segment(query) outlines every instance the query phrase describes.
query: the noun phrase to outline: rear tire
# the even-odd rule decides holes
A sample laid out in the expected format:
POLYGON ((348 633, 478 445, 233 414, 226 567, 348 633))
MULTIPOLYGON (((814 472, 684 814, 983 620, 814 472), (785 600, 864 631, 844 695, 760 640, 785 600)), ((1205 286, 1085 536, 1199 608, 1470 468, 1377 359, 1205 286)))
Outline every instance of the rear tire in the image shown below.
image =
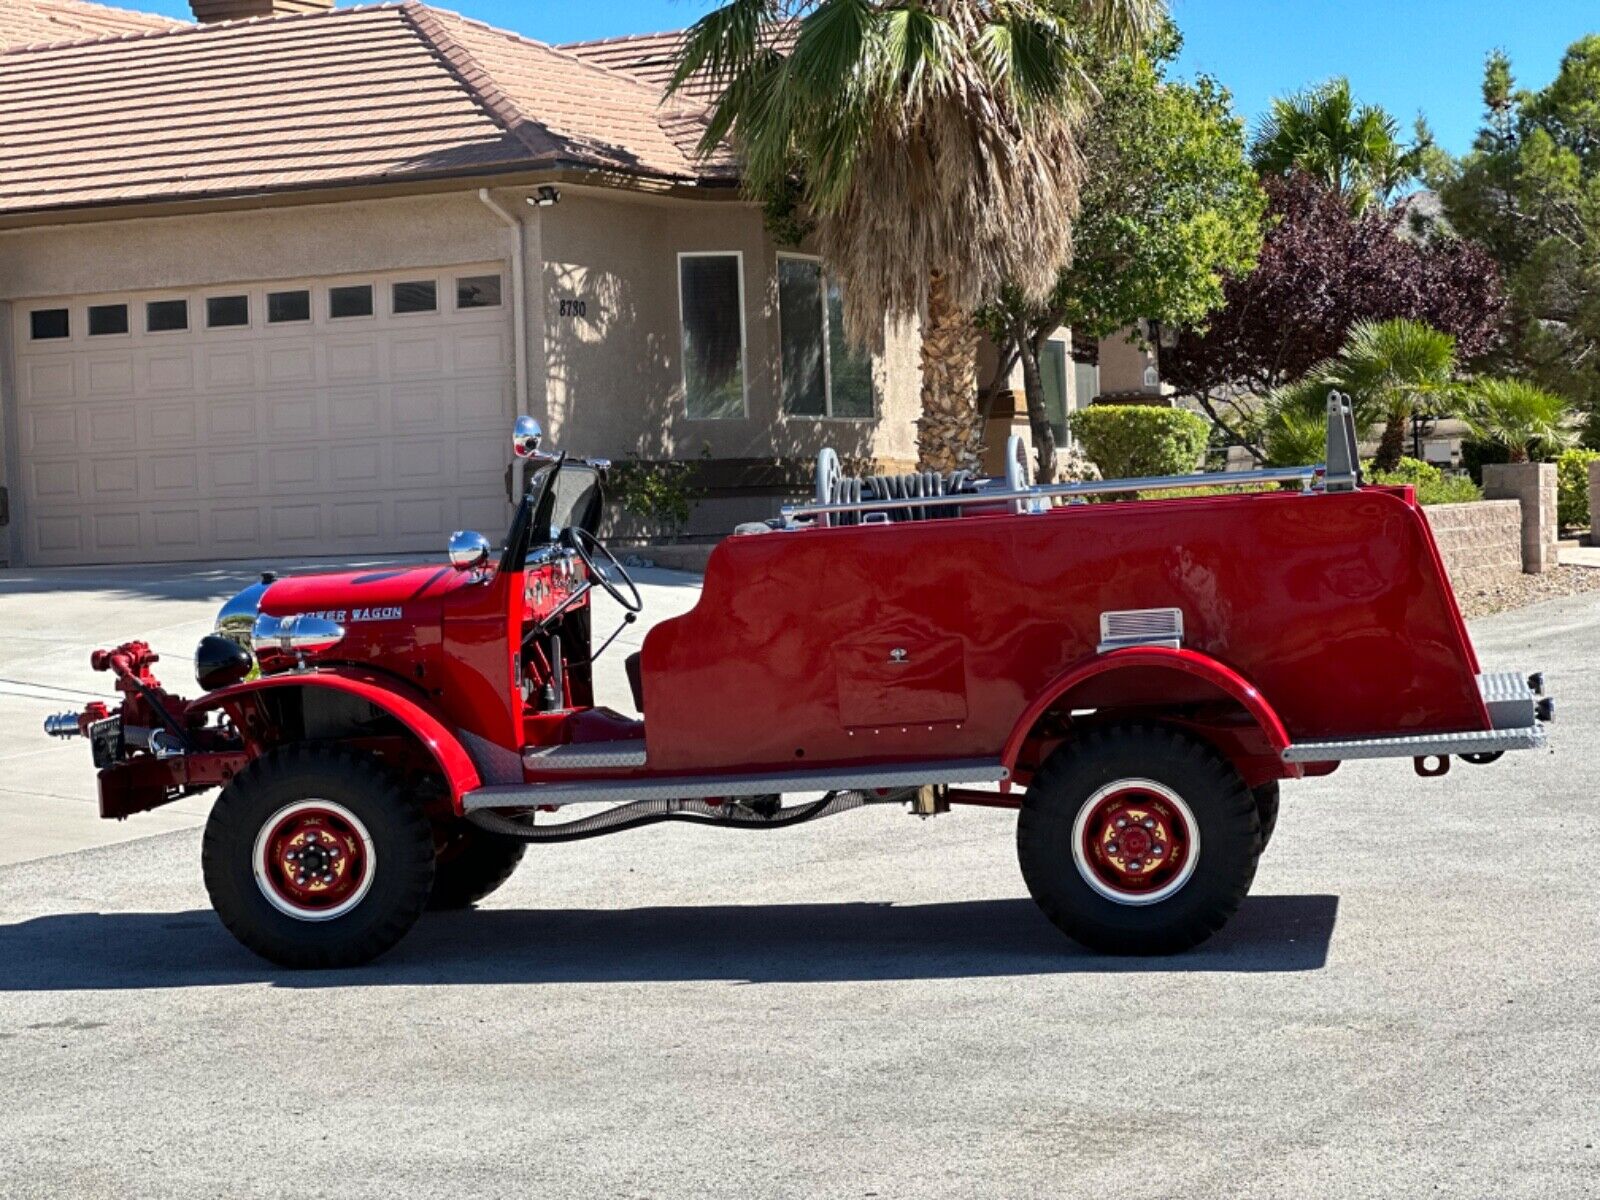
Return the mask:
POLYGON ((497 890, 508 881, 525 854, 527 843, 492 833, 463 821, 451 824, 437 853, 433 888, 428 907, 433 910, 451 910, 468 908, 497 890))
POLYGON ((434 879, 434 844, 429 822, 419 807, 407 799, 393 777, 372 757, 322 747, 290 746, 256 758, 225 788, 209 816, 203 841, 202 864, 207 891, 222 922, 243 945, 272 962, 291 968, 332 968, 362 965, 391 948, 410 929, 426 905, 434 879))
POLYGON ((1222 928, 1248 893, 1261 848, 1257 801, 1230 763, 1208 744, 1166 728, 1129 725, 1093 730, 1059 747, 1040 768, 1024 798, 1018 826, 1018 858, 1030 893, 1048 918, 1066 934, 1091 949, 1108 954, 1145 955, 1175 953, 1197 945, 1222 928))

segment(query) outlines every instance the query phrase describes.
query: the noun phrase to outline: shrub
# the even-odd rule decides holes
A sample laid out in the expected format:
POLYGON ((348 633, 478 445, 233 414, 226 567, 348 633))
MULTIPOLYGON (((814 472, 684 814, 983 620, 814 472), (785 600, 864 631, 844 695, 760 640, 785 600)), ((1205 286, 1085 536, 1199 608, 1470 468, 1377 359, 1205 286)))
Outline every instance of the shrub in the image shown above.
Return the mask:
POLYGON ((1073 412, 1069 417, 1070 430, 1081 442, 1085 452, 1106 478, 1178 475, 1195 471, 1206 449, 1210 428, 1202 417, 1186 410, 1146 406, 1096 405, 1073 412))
POLYGON ((654 524, 663 532, 672 538, 687 524, 693 505, 700 495, 694 483, 694 464, 683 461, 647 462, 635 453, 632 461, 616 465, 611 472, 611 485, 618 501, 627 512, 654 524))
POLYGON ((1365 477, 1368 483, 1385 485, 1410 485, 1415 488, 1418 504, 1429 505, 1470 502, 1483 499, 1481 489, 1466 475, 1446 475, 1438 468, 1414 458, 1402 457, 1394 471, 1367 470, 1365 477))
POLYGON ((1588 498, 1588 464, 1600 459, 1600 451, 1570 449, 1561 454, 1557 460, 1558 492, 1558 524, 1564 528, 1581 528, 1590 526, 1591 517, 1588 498))

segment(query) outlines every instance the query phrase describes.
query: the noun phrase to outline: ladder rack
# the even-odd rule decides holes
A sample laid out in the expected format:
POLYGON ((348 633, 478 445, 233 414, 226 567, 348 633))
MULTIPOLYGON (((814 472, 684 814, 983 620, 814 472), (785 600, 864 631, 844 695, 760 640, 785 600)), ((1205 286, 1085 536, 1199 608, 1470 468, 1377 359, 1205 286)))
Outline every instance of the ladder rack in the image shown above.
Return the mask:
MULTIPOLYGON (((1156 491, 1220 485, 1225 486, 1271 483, 1299 483, 1302 493, 1354 491, 1362 484, 1352 406, 1348 397, 1333 391, 1328 396, 1328 441, 1326 462, 1312 466, 1269 468, 1239 472, 1204 472, 1185 475, 1116 479, 1029 486, 1024 468, 1018 469, 1022 453, 1021 438, 1013 437, 1008 445, 1006 480, 980 480, 974 490, 927 496, 783 505, 780 511, 786 523, 796 518, 817 517, 826 525, 830 516, 853 513, 867 514, 920 509, 937 510, 1008 502, 1017 513, 1048 511, 1054 498, 1072 498, 1132 491, 1156 491)), ((819 496, 827 494, 826 476, 838 473, 837 458, 830 449, 819 454, 819 496)))

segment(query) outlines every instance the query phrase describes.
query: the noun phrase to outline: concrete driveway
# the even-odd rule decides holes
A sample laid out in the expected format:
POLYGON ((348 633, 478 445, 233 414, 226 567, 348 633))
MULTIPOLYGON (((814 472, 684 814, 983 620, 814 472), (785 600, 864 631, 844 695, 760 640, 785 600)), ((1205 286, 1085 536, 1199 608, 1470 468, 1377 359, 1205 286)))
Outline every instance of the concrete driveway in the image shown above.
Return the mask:
MULTIPOLYGON (((1010 813, 969 810, 923 822, 879 809, 768 837, 670 827, 534 851, 512 883, 477 912, 427 917, 391 956, 364 969, 319 975, 278 972, 237 947, 206 907, 194 829, 0 867, 0 1196, 685 1197, 1576 1197, 1600 1195, 1600 827, 1594 816, 1600 777, 1587 753, 1600 733, 1600 602, 1584 596, 1477 623, 1474 633, 1488 668, 1544 666, 1560 705, 1556 751, 1419 781, 1405 763, 1348 764, 1330 779, 1289 786, 1278 834, 1236 922, 1199 952, 1167 960, 1106 960, 1073 949, 1036 913, 1017 875, 1010 813)), ((0 600, 4 677, 39 687, 90 688, 98 680, 75 667, 85 608, 100 629, 151 635, 179 661, 240 573, 178 586, 124 580, 102 601, 85 588, 74 619, 57 584, 0 600)), ((90 773, 80 744, 56 759, 7 759, 0 806, 88 804, 90 773)), ((25 745, 49 703, 11 696, 2 711, 8 733, 26 708, 25 745)))

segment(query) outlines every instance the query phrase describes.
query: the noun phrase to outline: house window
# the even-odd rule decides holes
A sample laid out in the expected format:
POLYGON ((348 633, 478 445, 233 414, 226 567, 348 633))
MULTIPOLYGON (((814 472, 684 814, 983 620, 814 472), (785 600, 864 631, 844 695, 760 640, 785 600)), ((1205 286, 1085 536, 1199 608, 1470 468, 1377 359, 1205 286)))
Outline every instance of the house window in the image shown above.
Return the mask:
POLYGON ((437 311, 437 284, 431 280, 396 283, 392 285, 392 310, 395 314, 418 313, 429 313, 437 311))
POLYGON ((1084 407, 1093 403, 1101 389, 1099 368, 1097 364, 1074 362, 1074 399, 1076 407, 1084 407))
POLYGON ((745 415, 745 356, 742 281, 742 256, 737 252, 679 254, 681 347, 687 416, 696 419, 740 418, 745 415))
POLYGON ((307 289, 267 293, 267 321, 273 324, 281 323, 308 322, 310 318, 310 293, 307 289))
POLYGON ((219 328, 245 326, 249 325, 249 310, 248 295, 235 295, 206 298, 207 328, 219 328))
POLYGON ((1044 406, 1058 447, 1067 443, 1066 418, 1069 404, 1067 391, 1068 365, 1067 345, 1064 339, 1051 339, 1045 343, 1039 361, 1044 397, 1044 406))
POLYGON ((127 304, 90 305, 88 309, 88 332, 90 336, 103 336, 127 334, 129 330, 129 314, 127 304))
POLYGON ((64 339, 70 336, 69 310, 65 308, 54 308, 50 309, 38 309, 30 311, 30 332, 33 340, 47 340, 64 339))
POLYGON ((501 303, 501 277, 497 274, 458 278, 456 282, 457 298, 456 303, 457 309, 466 309, 492 307, 499 307, 501 303))
POLYGON ((146 302, 146 332, 162 332, 187 330, 189 326, 188 319, 188 305, 185 299, 146 302))
POLYGON ((842 294, 816 260, 787 256, 778 257, 780 351, 785 411, 798 416, 866 418, 873 415, 871 357, 850 347, 843 334, 842 294))
POLYGON ((338 319, 373 316, 373 289, 371 285, 351 285, 329 288, 329 314, 331 318, 338 319))

